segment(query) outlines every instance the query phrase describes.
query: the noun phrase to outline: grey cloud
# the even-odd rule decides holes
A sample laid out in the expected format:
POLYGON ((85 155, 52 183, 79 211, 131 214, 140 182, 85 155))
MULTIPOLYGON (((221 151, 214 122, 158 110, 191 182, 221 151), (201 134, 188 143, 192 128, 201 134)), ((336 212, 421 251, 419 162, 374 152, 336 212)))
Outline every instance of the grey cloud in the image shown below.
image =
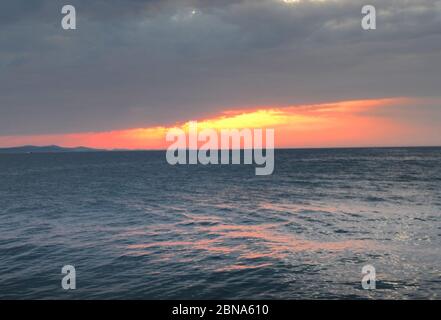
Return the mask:
POLYGON ((212 115, 227 108, 267 105, 288 105, 350 99, 401 96, 425 97, 438 95, 441 84, 441 1, 416 0, 412 1, 370 1, 378 8, 378 31, 365 32, 360 28, 361 8, 365 1, 332 1, 317 3, 309 1, 289 5, 277 0, 210 1, 194 0, 159 1, 123 0, 68 1, 77 7, 78 30, 65 32, 60 26, 62 1, 37 0, 32 2, 6 0, 0 6, 0 135, 108 130, 167 123, 212 115))

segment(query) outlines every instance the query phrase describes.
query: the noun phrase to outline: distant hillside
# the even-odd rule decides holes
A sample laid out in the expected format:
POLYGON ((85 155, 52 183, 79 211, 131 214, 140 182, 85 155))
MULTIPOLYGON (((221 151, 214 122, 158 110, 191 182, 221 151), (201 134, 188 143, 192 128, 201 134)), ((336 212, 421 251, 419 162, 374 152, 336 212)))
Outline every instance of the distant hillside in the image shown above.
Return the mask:
POLYGON ((34 153, 58 153, 79 152, 90 152, 105 151, 105 150, 89 148, 84 147, 66 148, 54 145, 49 146, 23 146, 7 148, 0 148, 0 154, 11 154, 34 153))

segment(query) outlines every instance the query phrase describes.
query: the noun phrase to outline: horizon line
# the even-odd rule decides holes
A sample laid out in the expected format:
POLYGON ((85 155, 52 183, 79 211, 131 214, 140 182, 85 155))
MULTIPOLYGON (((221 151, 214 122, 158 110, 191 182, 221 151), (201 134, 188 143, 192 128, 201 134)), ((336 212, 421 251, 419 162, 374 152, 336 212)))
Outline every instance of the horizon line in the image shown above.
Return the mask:
MULTIPOLYGON (((65 147, 60 145, 20 145, 16 146, 4 147, 0 146, 0 150, 11 149, 16 149, 29 147, 30 148, 43 148, 54 147, 63 149, 67 150, 64 152, 71 152, 73 153, 75 149, 89 149, 89 152, 150 152, 154 151, 159 152, 164 152, 168 149, 134 149, 116 148, 112 149, 104 148, 97 148, 82 146, 69 147, 65 147)), ((278 150, 312 150, 335 149, 387 149, 410 148, 441 148, 441 145, 404 145, 400 146, 396 145, 378 146, 375 145, 371 146, 345 146, 301 147, 275 147, 271 149, 278 150)), ((227 149, 230 151, 236 151, 238 150, 243 151, 251 149, 240 148, 241 149, 227 149)), ((192 151, 190 150, 198 151, 201 149, 192 149, 187 148, 183 149, 177 149, 179 150, 192 151)), ((221 151, 226 149, 213 149, 216 151, 221 151)), ((57 153, 48 151, 49 152, 39 152, 42 153, 57 153)), ((268 149, 266 148, 255 148, 257 149, 268 149)))

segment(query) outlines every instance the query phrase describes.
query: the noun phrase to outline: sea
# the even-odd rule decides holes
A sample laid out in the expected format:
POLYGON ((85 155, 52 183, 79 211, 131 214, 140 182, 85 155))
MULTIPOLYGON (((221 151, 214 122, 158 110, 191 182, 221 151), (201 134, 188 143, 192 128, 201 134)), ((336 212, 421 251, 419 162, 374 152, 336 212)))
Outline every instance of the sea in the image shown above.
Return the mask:
POLYGON ((441 299, 441 148, 358 148, 354 149, 309 149, 275 150, 275 172, 268 176, 256 176, 253 165, 168 165, 164 151, 8 154, 0 155, 0 299, 441 299), (75 268, 75 289, 64 290, 62 268, 68 264, 75 268), (366 276, 370 276, 370 288, 365 288, 366 276), (369 265, 369 274, 362 271, 369 265))

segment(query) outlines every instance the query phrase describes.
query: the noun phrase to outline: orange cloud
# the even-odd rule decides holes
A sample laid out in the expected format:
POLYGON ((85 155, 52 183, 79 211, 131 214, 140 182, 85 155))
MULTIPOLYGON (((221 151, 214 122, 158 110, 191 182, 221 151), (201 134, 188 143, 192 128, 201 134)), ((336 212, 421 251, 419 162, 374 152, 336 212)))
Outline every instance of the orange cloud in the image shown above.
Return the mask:
MULTIPOLYGON (((381 117, 371 112, 377 109, 386 108, 390 106, 404 105, 416 102, 412 99, 402 98, 392 99, 361 100, 311 105, 303 105, 287 107, 262 107, 252 110, 240 110, 226 111, 219 116, 208 119, 193 119, 198 121, 198 128, 226 129, 237 128, 274 128, 276 135, 275 147, 312 147, 404 145, 403 137, 415 135, 416 130, 390 118, 381 117)), ((161 126, 104 132, 96 132, 50 135, 20 136, 0 136, 0 146, 10 146, 27 144, 40 145, 56 144, 68 147, 81 146, 110 149, 165 149, 168 145, 165 140, 166 133, 169 129, 178 127, 186 130, 188 123, 178 123, 173 126, 161 126)))

